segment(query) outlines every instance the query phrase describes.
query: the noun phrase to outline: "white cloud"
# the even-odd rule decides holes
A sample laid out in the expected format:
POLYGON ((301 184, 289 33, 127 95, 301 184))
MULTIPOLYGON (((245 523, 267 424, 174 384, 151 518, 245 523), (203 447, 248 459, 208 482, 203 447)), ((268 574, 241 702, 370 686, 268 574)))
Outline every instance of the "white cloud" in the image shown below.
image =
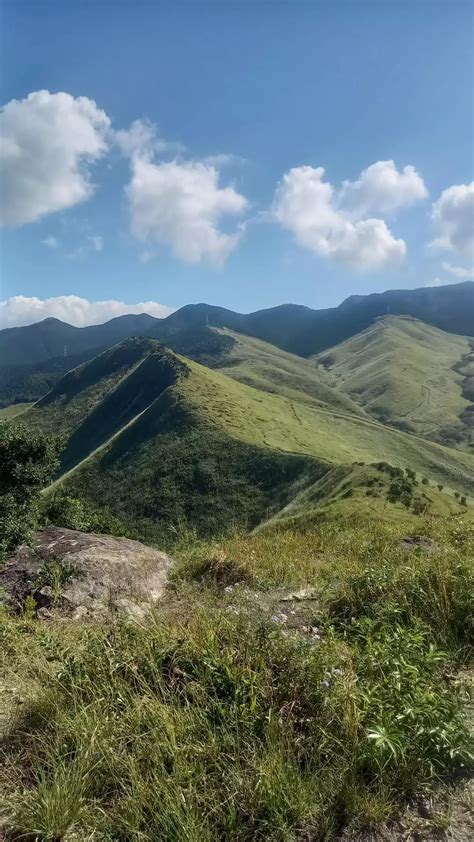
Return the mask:
POLYGON ((276 191, 272 216, 285 228, 293 233, 298 243, 316 253, 346 264, 360 271, 369 271, 381 269, 389 265, 398 263, 405 256, 406 246, 403 240, 395 239, 383 220, 375 218, 357 219, 339 206, 337 193, 329 182, 324 181, 325 169, 303 166, 292 169, 286 173, 276 191))
POLYGON ((438 277, 436 277, 431 280, 427 282, 426 286, 433 287, 438 287, 445 284, 450 282, 444 281, 443 281, 438 277))
POLYGON ((409 165, 398 171, 393 160, 375 162, 362 172, 358 180, 354 181, 344 181, 339 194, 339 204, 357 218, 364 217, 372 213, 389 213, 427 197, 428 192, 422 179, 413 166, 409 165))
POLYGON ((0 122, 2 181, 2 199, 0 211, 0 220, 4 225, 17 226, 34 221, 48 214, 71 207, 89 198, 95 190, 90 180, 90 165, 101 157, 107 150, 110 121, 105 112, 99 109, 94 101, 86 97, 75 98, 66 92, 54 93, 44 90, 31 93, 23 100, 12 100, 0 111, 0 122))
POLYGON ((454 185, 444 190, 438 200, 433 204, 432 213, 432 218, 438 237, 431 243, 434 246, 455 251, 469 258, 474 258, 474 181, 470 184, 454 185))
POLYGON ((172 312, 171 308, 153 301, 131 304, 115 300, 109 300, 93 302, 74 295, 61 296, 44 299, 33 297, 27 297, 19 295, 0 302, 0 328, 27 325, 49 317, 54 317, 79 327, 92 324, 100 324, 110 319, 121 315, 147 313, 158 318, 166 317, 172 312))
POLYGON ((131 226, 132 234, 143 242, 156 242, 168 245, 176 257, 188 263, 208 262, 217 266, 221 266, 239 241, 241 234, 239 230, 229 234, 218 228, 222 217, 240 214, 247 207, 247 200, 232 187, 219 187, 219 172, 217 167, 208 163, 191 161, 154 163, 148 155, 134 154, 131 159, 132 177, 126 189, 132 217, 131 226))
POLYGON ((58 239, 54 236, 51 235, 42 240, 42 243, 48 247, 54 249, 58 247, 59 243, 58 239))
POLYGON ((443 262, 442 266, 444 270, 452 274, 458 278, 466 279, 470 279, 474 278, 474 267, 468 268, 463 267, 459 266, 455 266, 447 262, 443 262))

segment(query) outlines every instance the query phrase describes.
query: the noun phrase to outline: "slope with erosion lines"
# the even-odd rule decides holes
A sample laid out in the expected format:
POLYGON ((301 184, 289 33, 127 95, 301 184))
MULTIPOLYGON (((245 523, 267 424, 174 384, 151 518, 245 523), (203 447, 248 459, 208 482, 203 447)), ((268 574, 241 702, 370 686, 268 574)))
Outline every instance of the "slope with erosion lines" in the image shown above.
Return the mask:
POLYGON ((356 401, 376 418, 441 443, 466 449, 474 447, 474 431, 469 413, 470 404, 464 386, 468 373, 467 361, 471 353, 472 341, 466 337, 449 334, 411 318, 390 316, 379 319, 367 330, 313 358, 320 368, 321 377, 327 376, 325 381, 356 401))
POLYGON ((186 369, 176 356, 168 353, 156 341, 142 338, 132 338, 124 341, 65 375, 48 394, 23 415, 22 421, 33 427, 38 427, 47 432, 64 437, 65 445, 61 455, 61 473, 68 471, 105 443, 154 401, 186 369))
POLYGON ((207 417, 220 426, 232 437, 284 452, 303 453, 330 463, 341 463, 385 461, 400 467, 408 466, 458 490, 474 491, 474 456, 441 446, 385 426, 373 420, 355 416, 336 410, 296 403, 278 395, 271 395, 234 381, 222 373, 206 369, 194 362, 187 362, 194 375, 179 383, 179 387, 194 412, 202 412, 204 404, 207 417))
POLYGON ((212 329, 219 334, 231 340, 219 357, 209 362, 210 367, 215 368, 236 380, 260 390, 285 397, 292 401, 317 406, 328 409, 332 408, 352 414, 366 416, 365 411, 347 395, 328 385, 325 374, 320 372, 314 361, 302 358, 280 349, 264 341, 225 329, 212 329))

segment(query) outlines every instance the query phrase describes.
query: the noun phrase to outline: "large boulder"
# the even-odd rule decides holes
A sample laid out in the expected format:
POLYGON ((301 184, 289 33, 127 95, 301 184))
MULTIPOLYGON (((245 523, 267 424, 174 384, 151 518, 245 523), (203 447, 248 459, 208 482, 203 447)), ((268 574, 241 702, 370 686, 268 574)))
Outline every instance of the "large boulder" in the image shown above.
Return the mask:
POLYGON ((0 586, 11 610, 22 611, 27 603, 42 618, 64 614, 78 620, 84 617, 99 618, 121 613, 136 618, 143 617, 148 609, 158 602, 164 594, 173 560, 164 553, 129 539, 53 527, 48 527, 35 533, 31 542, 21 546, 0 571, 0 586))

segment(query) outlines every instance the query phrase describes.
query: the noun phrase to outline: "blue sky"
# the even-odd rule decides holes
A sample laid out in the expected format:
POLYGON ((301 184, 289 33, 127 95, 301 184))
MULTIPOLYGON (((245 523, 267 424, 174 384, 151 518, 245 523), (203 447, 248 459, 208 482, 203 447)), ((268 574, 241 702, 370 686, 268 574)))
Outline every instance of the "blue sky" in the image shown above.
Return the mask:
MULTIPOLYGON (((19 295, 44 299, 73 295, 92 301, 111 299, 131 303, 153 301, 173 307, 203 300, 245 312, 290 301, 314 307, 334 306, 351 294, 466 280, 472 265, 472 195, 473 103, 472 3, 453 0, 293 2, 181 2, 3 0, 2 101, 6 140, 21 152, 8 155, 1 260, 3 301, 19 295), (79 143, 78 134, 89 129, 90 106, 77 105, 81 96, 97 104, 91 118, 96 136, 79 143), (39 90, 51 92, 47 100, 26 98, 39 90), (61 108, 68 108, 69 129, 64 128, 61 108), (130 135, 130 125, 138 119, 142 129, 130 135), (61 105, 55 97, 59 91, 70 95, 61 105), (47 135, 60 112, 53 140, 47 135)), ((30 318, 27 304, 8 309, 8 324, 30 318)), ((76 321, 96 319, 84 313, 76 321)))

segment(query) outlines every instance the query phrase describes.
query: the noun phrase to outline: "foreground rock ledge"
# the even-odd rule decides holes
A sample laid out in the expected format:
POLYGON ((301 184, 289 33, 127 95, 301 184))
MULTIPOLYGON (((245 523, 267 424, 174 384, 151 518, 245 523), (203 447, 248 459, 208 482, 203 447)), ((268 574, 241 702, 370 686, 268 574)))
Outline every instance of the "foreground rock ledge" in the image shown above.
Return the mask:
POLYGON ((0 571, 0 588, 4 589, 9 607, 15 611, 21 611, 28 596, 34 599, 38 617, 46 618, 59 615, 80 619, 86 617, 101 619, 119 612, 139 620, 162 597, 168 581, 168 574, 174 562, 167 554, 129 539, 53 527, 37 530, 29 544, 23 544, 0 571))

